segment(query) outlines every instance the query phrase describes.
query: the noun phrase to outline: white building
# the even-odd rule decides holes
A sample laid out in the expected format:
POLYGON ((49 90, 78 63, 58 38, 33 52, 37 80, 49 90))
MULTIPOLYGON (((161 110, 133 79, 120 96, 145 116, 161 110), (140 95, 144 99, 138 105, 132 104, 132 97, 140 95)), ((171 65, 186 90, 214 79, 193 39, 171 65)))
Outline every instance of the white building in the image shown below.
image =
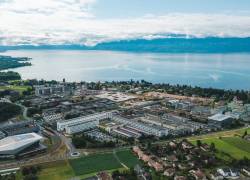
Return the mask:
POLYGON ((111 119, 113 120, 120 123, 125 125, 128 126, 128 127, 141 132, 145 134, 152 135, 159 137, 165 136, 168 135, 168 129, 158 126, 154 125, 151 125, 143 123, 138 122, 134 120, 132 120, 117 116, 115 116, 111 119))
POLYGON ((40 86, 35 86, 35 95, 38 96, 45 95, 49 95, 57 93, 64 93, 65 91, 65 86, 63 85, 54 85, 50 86, 38 85, 40 86))
POLYGON ((215 114, 215 115, 208 117, 208 125, 212 126, 223 127, 227 126, 231 124, 233 120, 232 116, 228 115, 220 114, 215 114))
POLYGON ((68 134, 72 134, 84 131, 98 126, 99 125, 99 121, 104 119, 108 119, 112 118, 113 114, 113 111, 109 111, 111 112, 106 112, 94 114, 87 116, 79 117, 67 120, 57 122, 57 130, 59 131, 63 131, 68 134))
POLYGON ((0 156, 9 156, 16 155, 29 147, 40 142, 43 138, 43 137, 35 133, 28 133, 26 134, 17 135, 13 136, 10 136, 0 140, 0 156))

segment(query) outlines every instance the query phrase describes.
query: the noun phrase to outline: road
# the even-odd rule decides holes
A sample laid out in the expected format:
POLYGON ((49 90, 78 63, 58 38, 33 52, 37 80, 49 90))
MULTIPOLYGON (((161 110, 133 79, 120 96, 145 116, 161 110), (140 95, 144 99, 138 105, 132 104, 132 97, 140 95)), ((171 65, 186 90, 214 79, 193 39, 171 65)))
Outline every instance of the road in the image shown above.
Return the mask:
POLYGON ((55 132, 61 139, 66 146, 68 150, 68 157, 75 157, 80 155, 80 154, 76 149, 72 143, 71 139, 68 138, 61 134, 57 132, 55 132), (77 154, 75 155, 72 154, 77 154))
POLYGON ((24 119, 26 120, 30 120, 32 119, 27 116, 27 114, 28 108, 22 105, 23 104, 15 103, 17 105, 22 108, 23 116, 24 119))

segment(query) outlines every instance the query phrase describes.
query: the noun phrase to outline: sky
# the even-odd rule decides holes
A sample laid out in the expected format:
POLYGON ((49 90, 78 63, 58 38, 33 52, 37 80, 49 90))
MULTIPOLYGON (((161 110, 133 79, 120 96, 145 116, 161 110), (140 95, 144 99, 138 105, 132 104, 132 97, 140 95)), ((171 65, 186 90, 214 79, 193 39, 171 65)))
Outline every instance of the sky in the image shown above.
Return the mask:
POLYGON ((200 37, 214 36, 223 37, 250 37, 250 0, 0 0, 0 45, 23 45, 60 44, 82 44, 91 46, 101 42, 129 39, 146 38, 144 39, 163 38, 168 38, 172 34, 183 34, 187 37, 191 36, 200 37))

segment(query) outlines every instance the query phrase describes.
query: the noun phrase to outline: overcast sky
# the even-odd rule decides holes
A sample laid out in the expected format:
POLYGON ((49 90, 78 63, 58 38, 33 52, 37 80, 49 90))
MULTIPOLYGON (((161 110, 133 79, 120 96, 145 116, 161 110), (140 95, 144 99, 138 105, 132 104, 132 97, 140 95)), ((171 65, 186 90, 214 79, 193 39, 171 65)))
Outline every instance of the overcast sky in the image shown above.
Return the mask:
POLYGON ((146 38, 148 39, 160 37, 165 37, 169 34, 186 34, 190 36, 204 37, 208 36, 233 37, 250 37, 250 0, 0 0, 0 45, 43 44, 82 44, 93 45, 99 42, 124 39, 139 38, 146 38))

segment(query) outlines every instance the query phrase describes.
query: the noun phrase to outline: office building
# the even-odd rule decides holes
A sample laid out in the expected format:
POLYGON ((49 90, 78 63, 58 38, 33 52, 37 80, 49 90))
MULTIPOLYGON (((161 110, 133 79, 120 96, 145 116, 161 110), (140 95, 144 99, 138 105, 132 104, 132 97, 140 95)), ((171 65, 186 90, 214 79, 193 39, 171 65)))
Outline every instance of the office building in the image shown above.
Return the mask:
POLYGON ((99 125, 99 121, 101 120, 108 119, 112 118, 113 114, 112 110, 111 112, 106 112, 98 113, 86 116, 79 117, 67 120, 65 120, 57 122, 57 130, 59 131, 63 131, 67 134, 73 134, 91 129, 96 127, 99 125))

